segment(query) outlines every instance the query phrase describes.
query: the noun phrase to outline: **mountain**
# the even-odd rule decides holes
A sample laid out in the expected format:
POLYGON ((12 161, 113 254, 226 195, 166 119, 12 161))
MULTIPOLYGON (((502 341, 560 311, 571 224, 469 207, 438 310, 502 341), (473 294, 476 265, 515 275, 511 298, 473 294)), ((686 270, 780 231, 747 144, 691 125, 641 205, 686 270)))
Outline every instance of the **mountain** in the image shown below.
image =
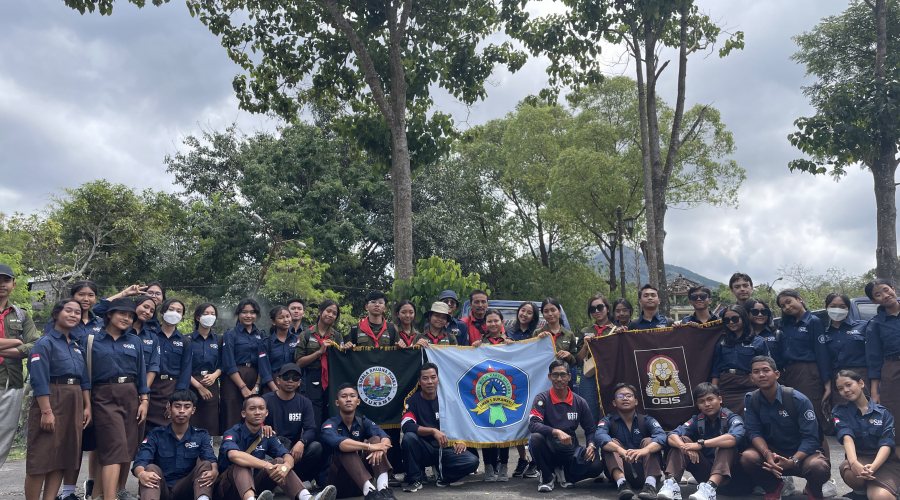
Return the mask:
MULTIPOLYGON (((667 277, 667 281, 671 281, 681 275, 685 278, 706 286, 712 290, 716 290, 722 283, 706 277, 683 267, 670 264, 665 265, 667 277)), ((635 250, 626 246, 624 250, 626 282, 635 282, 635 250)), ((640 260, 640 284, 647 283, 649 280, 648 268, 642 254, 638 252, 640 260)), ((599 267, 608 268, 608 263, 603 255, 598 253, 593 257, 592 262, 599 267)), ((616 253, 616 274, 618 278, 618 251, 616 253)))

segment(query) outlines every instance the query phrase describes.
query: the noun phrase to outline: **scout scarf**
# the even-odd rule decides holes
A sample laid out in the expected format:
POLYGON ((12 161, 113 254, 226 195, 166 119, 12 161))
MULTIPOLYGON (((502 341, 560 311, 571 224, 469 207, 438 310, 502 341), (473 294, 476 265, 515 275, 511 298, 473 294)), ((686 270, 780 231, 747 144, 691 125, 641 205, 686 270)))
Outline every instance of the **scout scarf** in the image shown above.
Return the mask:
POLYGON ((603 332, 604 332, 612 328, 612 324, 608 323, 601 328, 601 327, 595 324, 593 326, 596 331, 598 337, 603 336, 603 332))
POLYGON ((378 334, 376 336, 374 333, 369 322, 368 318, 364 318, 359 324, 359 328, 371 338, 373 339, 376 348, 378 348, 379 344, 378 340, 387 328, 387 321, 384 321, 378 334))
POLYGON ((494 345, 497 345, 505 342, 505 338, 501 337, 496 338, 488 336, 489 337, 485 337, 494 345))
MULTIPOLYGON (((328 368, 327 349, 320 359, 321 363, 321 377, 320 379, 323 389, 327 389, 329 381, 328 372, 328 368)), ((309 328, 311 332, 318 342, 320 346, 325 345, 326 342, 331 342, 332 335, 328 335, 322 338, 318 333, 316 324, 309 328)))
POLYGON ((414 346, 414 340, 416 336, 412 331, 408 337, 402 329, 398 328, 397 331, 401 338, 408 347, 414 346))

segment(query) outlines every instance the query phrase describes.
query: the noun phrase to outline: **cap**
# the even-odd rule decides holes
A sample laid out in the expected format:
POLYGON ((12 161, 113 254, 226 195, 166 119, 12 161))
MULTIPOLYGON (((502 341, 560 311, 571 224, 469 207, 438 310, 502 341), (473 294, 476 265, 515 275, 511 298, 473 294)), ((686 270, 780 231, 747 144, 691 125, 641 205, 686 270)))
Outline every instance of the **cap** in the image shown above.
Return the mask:
POLYGON ((4 264, 0 264, 0 275, 3 275, 8 276, 14 279, 16 277, 10 266, 4 264))
POLYGON ((449 306, 445 303, 439 301, 433 303, 431 309, 427 313, 429 317, 434 313, 444 314, 448 316, 448 320, 450 315, 449 310, 449 306))
POLYGON ((447 298, 451 298, 456 301, 457 305, 459 303, 459 299, 457 294, 455 291, 451 290, 444 290, 440 295, 439 300, 443 300, 447 298))
POLYGON ((297 364, 293 363, 286 363, 278 370, 277 375, 280 377, 286 374, 291 372, 295 372, 302 375, 302 370, 297 364))
POLYGON ((136 311, 136 306, 133 300, 128 298, 118 298, 111 301, 109 306, 107 310, 108 314, 114 311, 125 311, 135 313, 136 311))

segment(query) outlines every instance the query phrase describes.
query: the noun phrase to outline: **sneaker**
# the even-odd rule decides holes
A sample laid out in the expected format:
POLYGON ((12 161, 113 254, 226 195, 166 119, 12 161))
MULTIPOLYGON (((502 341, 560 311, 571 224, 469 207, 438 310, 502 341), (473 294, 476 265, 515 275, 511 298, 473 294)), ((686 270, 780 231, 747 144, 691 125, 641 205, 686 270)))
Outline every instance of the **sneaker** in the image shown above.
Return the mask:
POLYGON ((645 483, 642 490, 638 496, 640 500, 657 500, 657 491, 656 487, 648 483, 645 483))
POLYGON ((529 462, 521 458, 519 458, 515 469, 511 477, 523 477, 523 474, 529 462))
POLYGON ((56 500, 78 500, 76 495, 73 493, 70 494, 64 497, 63 498, 61 494, 56 496, 56 500))
MULTIPOLYGON (((672 478, 667 478, 658 492, 656 497, 660 500, 681 500, 682 498, 680 487, 676 481, 672 478)), ((701 500, 699 499, 692 499, 693 500, 701 500)))
POLYGON ((486 464, 485 466, 484 481, 489 482, 497 482, 497 475, 492 464, 486 464))
POLYGON ((542 478, 538 487, 538 492, 552 492, 554 487, 554 483, 555 475, 551 474, 548 482, 543 482, 543 478, 542 478))
POLYGON ((782 492, 786 489, 785 486, 786 481, 783 479, 779 484, 775 491, 771 493, 765 493, 764 498, 766 500, 780 500, 782 496, 782 492))
POLYGON ((627 480, 622 482, 622 484, 618 486, 618 500, 629 500, 633 498, 634 494, 630 487, 630 486, 627 480))
POLYGON ((380 493, 382 498, 386 500, 397 500, 393 493, 393 491, 390 487, 386 487, 378 492, 380 493))
POLYGON ((258 495, 256 496, 257 500, 273 500, 274 496, 274 494, 269 490, 264 490, 258 495))
POLYGON ((88 479, 85 480, 83 484, 84 496, 84 500, 92 500, 92 495, 94 483, 94 479, 88 479))
POLYGON ((752 495, 763 496, 765 495, 765 490, 760 486, 755 486, 752 491, 752 495))
POLYGON ((305 489, 309 491, 313 490, 313 486, 311 481, 302 481, 302 484, 305 489))
POLYGON ((140 500, 138 496, 133 493, 123 489, 117 492, 116 496, 117 500, 140 500))
POLYGON ((716 490, 708 483, 704 482, 699 485, 695 493, 689 496, 689 500, 716 500, 716 490))
POLYGON ((378 491, 374 489, 373 489, 369 491, 369 493, 364 496, 364 500, 384 500, 384 496, 378 491))
POLYGON ((794 479, 790 476, 783 476, 784 489, 781 495, 783 497, 788 497, 796 493, 796 488, 794 484, 794 479))
POLYGON ((404 486, 403 489, 404 492, 415 492, 423 488, 423 484, 419 481, 415 481, 404 486))
POLYGON ((446 483, 439 479, 435 480, 435 485, 440 488, 451 486, 452 483, 446 483))
POLYGON ((686 471, 684 475, 683 481, 688 485, 697 485, 698 483, 696 479, 690 472, 686 471))
POLYGON ((564 469, 561 467, 557 467, 554 472, 554 475, 562 488, 569 488, 573 486, 573 484, 567 481, 565 477, 564 469))
POLYGON ((424 468, 424 476, 422 480, 421 479, 422 484, 427 484, 432 481, 436 481, 437 478, 436 469, 435 467, 429 467, 424 468))
POLYGON ((529 461, 523 473, 523 478, 537 478, 540 474, 534 461, 529 461))
POLYGON ((313 500, 335 500, 336 496, 336 487, 333 485, 328 485, 319 493, 313 497, 313 500))
POLYGON ((831 498, 837 496, 837 491, 835 481, 833 478, 827 482, 823 485, 822 489, 823 493, 823 498, 831 498))
POLYGON ((497 475, 497 481, 502 482, 508 482, 509 480, 508 468, 508 464, 500 464, 499 471, 497 475))
POLYGON ((401 480, 397 479, 396 476, 392 475, 389 478, 388 483, 388 487, 400 487, 402 483, 401 484, 401 480))

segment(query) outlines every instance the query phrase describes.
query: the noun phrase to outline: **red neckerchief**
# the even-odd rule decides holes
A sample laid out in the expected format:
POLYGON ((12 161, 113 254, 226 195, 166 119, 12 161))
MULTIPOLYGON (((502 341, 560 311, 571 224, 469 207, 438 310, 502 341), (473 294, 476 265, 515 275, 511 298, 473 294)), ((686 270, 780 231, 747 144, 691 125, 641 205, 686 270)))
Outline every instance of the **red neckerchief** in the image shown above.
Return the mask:
POLYGON ((488 336, 489 337, 485 337, 494 345, 497 345, 503 342, 505 342, 505 338, 501 337, 496 338, 488 336))
POLYGON ((549 329, 547 330, 550 334, 551 332, 551 337, 553 338, 554 342, 555 343, 557 339, 561 334, 562 336, 563 331, 562 329, 556 334, 554 335, 549 329))
POLYGON ((410 347, 414 345, 415 334, 411 332, 408 338, 403 330, 398 328, 397 332, 401 337, 402 340, 406 343, 407 347, 410 347))
MULTIPOLYGON (((0 339, 5 339, 5 327, 4 323, 5 321, 5 317, 10 313, 14 311, 14 310, 11 306, 4 311, 0 312, 0 339)), ((0 357, 0 363, 2 363, 4 359, 3 357, 0 357)))
POLYGON ((446 335, 446 333, 442 333, 440 336, 436 337, 433 336, 429 330, 428 332, 426 332, 428 336, 432 341, 434 345, 437 345, 446 335))
MULTIPOLYGON (((320 379, 323 389, 327 389, 329 381, 328 371, 327 349, 320 359, 321 361, 321 377, 320 379)), ((318 334, 317 325, 313 325, 310 329, 313 335, 319 343, 320 346, 324 345, 325 341, 330 343, 332 335, 329 335, 322 337, 318 334)))
POLYGON ((359 324, 359 328, 371 338, 373 339, 376 348, 378 348, 379 344, 378 340, 385 331, 387 327, 387 321, 383 321, 381 329, 376 336, 373 331, 369 322, 368 318, 364 318, 359 324))
POLYGON ((602 328, 595 324, 593 326, 597 333, 597 337, 603 336, 603 332, 607 330, 612 328, 612 324, 607 323, 603 328, 602 328))

